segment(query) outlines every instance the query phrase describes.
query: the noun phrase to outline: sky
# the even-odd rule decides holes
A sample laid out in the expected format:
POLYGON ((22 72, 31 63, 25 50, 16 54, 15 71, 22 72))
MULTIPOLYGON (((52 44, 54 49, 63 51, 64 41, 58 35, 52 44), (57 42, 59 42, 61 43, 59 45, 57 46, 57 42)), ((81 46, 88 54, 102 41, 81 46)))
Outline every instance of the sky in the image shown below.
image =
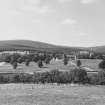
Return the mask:
POLYGON ((105 45, 105 0, 0 0, 0 40, 17 40, 15 39, 21 40, 19 39, 38 41, 54 44, 58 45, 71 46, 78 46, 85 47, 96 46, 105 45))

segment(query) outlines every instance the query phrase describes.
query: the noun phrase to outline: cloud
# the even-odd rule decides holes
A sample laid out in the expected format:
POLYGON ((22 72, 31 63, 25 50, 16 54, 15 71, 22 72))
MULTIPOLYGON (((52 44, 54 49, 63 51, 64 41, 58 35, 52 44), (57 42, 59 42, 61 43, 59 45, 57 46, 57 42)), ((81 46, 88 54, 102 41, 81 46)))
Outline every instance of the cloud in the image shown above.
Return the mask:
POLYGON ((26 0, 27 5, 28 4, 32 4, 30 5, 34 4, 32 5, 37 5, 41 3, 41 0, 26 0))
POLYGON ((21 9, 28 12, 31 12, 41 14, 48 13, 50 11, 48 7, 46 6, 37 7, 39 6, 32 6, 28 5, 26 6, 25 6, 21 9))
POLYGON ((73 19, 68 18, 64 20, 63 19, 62 24, 70 25, 74 25, 79 23, 77 21, 73 19))
POLYGON ((21 9, 23 12, 30 12, 39 14, 43 14, 46 13, 51 12, 49 7, 47 6, 49 5, 44 5, 42 2, 42 0, 28 0, 24 1, 24 3, 21 9))
POLYGON ((73 0, 58 0, 60 3, 71 2, 73 0))
POLYGON ((32 23, 40 23, 42 22, 38 19, 34 19, 33 18, 32 23))
MULTIPOLYGON (((88 4, 96 2, 98 0, 81 0, 79 1, 83 4, 88 4)), ((57 0, 61 3, 63 3, 72 2, 74 0, 57 0)), ((77 1, 79 0, 75 0, 77 1)))
POLYGON ((88 36, 88 33, 80 32, 79 36, 84 37, 88 36))
POLYGON ((95 2, 96 2, 96 0, 81 0, 80 2, 83 4, 89 4, 95 2))

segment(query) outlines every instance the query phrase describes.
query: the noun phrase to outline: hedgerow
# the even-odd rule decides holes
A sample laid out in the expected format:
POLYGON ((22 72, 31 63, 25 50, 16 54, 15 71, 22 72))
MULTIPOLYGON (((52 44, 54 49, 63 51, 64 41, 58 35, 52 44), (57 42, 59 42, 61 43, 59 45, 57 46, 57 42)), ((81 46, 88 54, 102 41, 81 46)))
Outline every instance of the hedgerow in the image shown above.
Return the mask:
POLYGON ((65 84, 75 83, 73 84, 77 83, 75 84, 84 84, 99 85, 105 85, 105 71, 102 70, 97 73, 98 74, 94 74, 88 75, 87 72, 83 69, 79 68, 75 68, 77 69, 73 69, 68 71, 60 71, 55 69, 55 70, 48 71, 44 72, 36 72, 33 74, 21 73, 8 75, 6 74, 7 75, 3 74, 3 76, 1 73, 0 78, 0 83, 36 83, 34 84, 43 83, 41 84, 50 83, 65 84))

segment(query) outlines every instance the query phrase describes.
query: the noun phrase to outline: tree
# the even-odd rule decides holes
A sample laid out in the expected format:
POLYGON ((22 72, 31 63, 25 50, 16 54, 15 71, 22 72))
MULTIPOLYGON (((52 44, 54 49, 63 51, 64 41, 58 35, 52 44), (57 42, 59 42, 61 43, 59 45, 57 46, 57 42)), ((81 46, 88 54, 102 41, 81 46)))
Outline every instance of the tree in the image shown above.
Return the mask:
POLYGON ((86 70, 82 69, 79 68, 78 70, 77 68, 72 70, 71 69, 70 74, 72 82, 77 83, 87 83, 88 79, 87 73, 86 70))
POLYGON ((39 60, 38 63, 38 67, 41 68, 43 67, 43 64, 42 60, 39 60))
POLYGON ((64 58, 64 65, 67 65, 68 63, 68 59, 66 58, 64 58))
POLYGON ((19 57, 17 60, 17 62, 21 64, 23 61, 22 57, 19 57))
POLYGON ((37 62, 38 62, 39 58, 38 54, 37 54, 33 56, 32 61, 37 62))
POLYGON ((77 60, 77 67, 80 67, 82 64, 80 60, 77 60))
POLYGON ((18 65, 17 62, 14 62, 12 63, 13 69, 16 69, 18 65))
POLYGON ((10 56, 10 62, 9 63, 13 64, 14 62, 18 62, 18 60, 20 57, 20 55, 18 54, 13 53, 15 54, 11 55, 10 56))
POLYGON ((11 59, 11 55, 9 55, 4 58, 4 62, 9 63, 10 63, 11 59))
POLYGON ((30 62, 30 60, 28 59, 25 60, 25 65, 28 66, 29 66, 30 62))
POLYGON ((102 70, 98 72, 98 84, 101 85, 105 85, 105 71, 103 70, 102 70))
POLYGON ((101 69, 105 69, 105 60, 101 61, 99 64, 99 68, 101 69))
POLYGON ((46 57, 45 62, 46 64, 50 64, 50 57, 46 57))

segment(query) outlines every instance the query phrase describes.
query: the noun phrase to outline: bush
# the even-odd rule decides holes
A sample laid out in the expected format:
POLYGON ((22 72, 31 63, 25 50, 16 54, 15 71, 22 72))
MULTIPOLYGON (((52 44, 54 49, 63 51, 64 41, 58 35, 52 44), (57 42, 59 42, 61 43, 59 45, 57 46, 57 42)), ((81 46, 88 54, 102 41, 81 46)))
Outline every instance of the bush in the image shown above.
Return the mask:
POLYGON ((13 77, 13 81, 16 83, 29 83, 33 82, 33 76, 29 74, 24 74, 20 73, 22 74, 18 74, 13 77))
POLYGON ((105 71, 103 70, 102 70, 98 72, 98 84, 101 85, 105 85, 105 71))
POLYGON ((89 83, 95 85, 105 85, 105 71, 103 70, 102 70, 97 73, 99 74, 92 74, 89 78, 89 83))
POLYGON ((98 74, 90 74, 92 75, 88 76, 88 83, 94 85, 98 85, 99 83, 98 74))
POLYGON ((30 60, 28 59, 25 60, 25 65, 28 66, 29 66, 30 62, 30 60))
POLYGON ((0 83, 10 83, 11 82, 9 77, 7 76, 0 75, 0 83))
POLYGON ((59 79, 59 73, 61 73, 57 70, 52 70, 48 72, 36 73, 34 73, 34 82, 37 83, 58 83, 59 79))
POLYGON ((14 62, 12 63, 13 69, 16 69, 18 65, 17 62, 14 62))
POLYGON ((70 71, 71 81, 74 83, 87 83, 88 82, 88 78, 86 70, 80 68, 78 69, 74 69, 70 71))
POLYGON ((48 56, 45 60, 46 65, 47 64, 50 64, 50 58, 48 56))
POLYGON ((68 63, 68 59, 66 58, 64 58, 64 65, 67 65, 68 63))
POLYGON ((43 67, 43 64, 42 60, 39 60, 38 63, 38 67, 41 68, 43 67))
POLYGON ((60 72, 59 74, 59 78, 58 83, 71 83, 72 79, 71 78, 70 72, 60 72))
POLYGON ((80 67, 82 64, 80 60, 77 60, 77 67, 80 67))
POLYGON ((61 71, 54 69, 56 70, 52 70, 48 72, 36 73, 34 73, 33 79, 34 83, 71 83, 71 79, 70 74, 69 72, 59 72, 61 71))
POLYGON ((4 58, 4 62, 9 63, 10 63, 11 59, 11 56, 9 55, 4 58))
POLYGON ((55 69, 56 70, 52 70, 49 72, 50 78, 50 82, 53 83, 58 83, 59 81, 59 77, 60 71, 55 69))
POLYGON ((74 69, 70 71, 65 72, 65 71, 63 72, 55 69, 50 71, 42 72, 35 72, 33 75, 24 73, 14 74, 16 75, 12 74, 14 75, 8 75, 6 74, 0 75, 0 83, 44 83, 42 84, 47 83, 56 83, 61 84, 66 83, 64 84, 73 83, 84 84, 86 83, 94 85, 105 85, 105 71, 102 70, 97 73, 99 74, 94 74, 92 73, 87 76, 87 72, 83 69, 80 68, 76 69, 78 68, 74 69))
POLYGON ((101 69, 105 69, 105 60, 101 61, 99 64, 99 68, 101 69))
POLYGON ((17 62, 21 64, 23 61, 22 57, 19 57, 17 60, 17 62))

